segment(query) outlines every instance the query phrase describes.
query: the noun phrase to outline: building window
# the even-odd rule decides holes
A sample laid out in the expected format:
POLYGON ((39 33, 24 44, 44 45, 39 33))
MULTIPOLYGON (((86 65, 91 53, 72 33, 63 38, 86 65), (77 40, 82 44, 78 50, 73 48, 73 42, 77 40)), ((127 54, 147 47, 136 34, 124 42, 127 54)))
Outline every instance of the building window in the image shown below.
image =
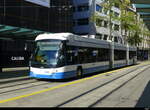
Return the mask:
POLYGON ((88 4, 86 4, 78 6, 78 9, 77 9, 79 12, 84 11, 88 11, 89 9, 89 8, 88 4))
POLYGON ((108 24, 108 22, 106 21, 104 21, 104 27, 107 28, 108 24))
POLYGON ((73 20, 73 24, 71 25, 76 26, 76 22, 77 21, 73 20))
POLYGON ((115 12, 114 13, 115 17, 119 17, 119 13, 115 12))
POLYGON ((114 37, 114 42, 118 43, 118 37, 114 37))
POLYGON ((89 23, 89 19, 87 18, 85 19, 78 19, 77 24, 80 25, 88 25, 89 23))
POLYGON ((73 6, 72 11, 75 12, 76 12, 76 7, 73 6))
POLYGON ((101 27, 103 22, 104 21, 100 19, 96 19, 96 26, 97 26, 101 27))
POLYGON ((104 35, 104 36, 103 40, 107 40, 108 39, 108 35, 104 35))
POLYGON ((96 11, 101 12, 102 11, 102 7, 97 4, 96 7, 96 11))
POLYGON ((120 37, 118 37, 118 40, 120 44, 123 44, 123 39, 120 37))
POLYGON ((115 13, 113 12, 115 11, 111 10, 108 12, 112 15, 115 13))
MULTIPOLYGON (((71 0, 51 0, 51 5, 53 6, 55 6, 50 8, 35 4, 27 1, 26 0, 0 0, 0 24, 11 25, 15 26, 16 27, 20 27, 33 29, 51 32, 66 32, 71 31, 72 24, 73 20, 69 20, 72 19, 72 14, 73 8, 69 6, 72 5, 71 0), (5 1, 6 12, 5 15, 7 16, 4 16, 4 1, 5 1), (61 23, 59 19, 61 19, 62 22, 61 23)), ((32 1, 39 1, 37 0, 29 0, 32 1)), ((40 0, 43 1, 45 0, 40 0)))
POLYGON ((96 34, 95 38, 98 39, 102 39, 102 34, 96 34))
POLYGON ((114 25, 114 30, 119 31, 119 25, 115 24, 114 25))

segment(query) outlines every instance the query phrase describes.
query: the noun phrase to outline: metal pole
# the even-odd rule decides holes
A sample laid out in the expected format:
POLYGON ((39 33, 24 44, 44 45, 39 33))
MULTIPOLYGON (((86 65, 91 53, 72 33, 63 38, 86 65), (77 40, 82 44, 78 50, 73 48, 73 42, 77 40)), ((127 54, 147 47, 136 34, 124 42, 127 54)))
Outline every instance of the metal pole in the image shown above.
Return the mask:
POLYGON ((126 64, 129 65, 129 45, 127 43, 126 48, 126 64))
POLYGON ((109 55, 110 53, 109 57, 110 55, 110 69, 113 69, 114 67, 114 42, 110 42, 110 48, 109 52, 110 50, 109 55))

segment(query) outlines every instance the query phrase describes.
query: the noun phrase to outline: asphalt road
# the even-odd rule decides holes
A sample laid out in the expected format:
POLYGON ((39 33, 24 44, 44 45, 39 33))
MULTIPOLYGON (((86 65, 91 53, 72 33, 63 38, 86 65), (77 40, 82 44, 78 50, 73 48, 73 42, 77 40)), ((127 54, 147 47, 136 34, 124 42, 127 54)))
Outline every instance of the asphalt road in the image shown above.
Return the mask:
POLYGON ((15 76, 11 78, 2 77, 0 81, 0 107, 150 107, 150 94, 149 96, 150 90, 150 62, 143 62, 142 64, 122 68, 104 72, 99 73, 92 75, 87 76, 80 79, 61 80, 39 80, 33 79, 28 77, 28 71, 21 71, 9 74, 15 74, 15 76), (22 76, 18 76, 22 73, 23 72, 22 76))

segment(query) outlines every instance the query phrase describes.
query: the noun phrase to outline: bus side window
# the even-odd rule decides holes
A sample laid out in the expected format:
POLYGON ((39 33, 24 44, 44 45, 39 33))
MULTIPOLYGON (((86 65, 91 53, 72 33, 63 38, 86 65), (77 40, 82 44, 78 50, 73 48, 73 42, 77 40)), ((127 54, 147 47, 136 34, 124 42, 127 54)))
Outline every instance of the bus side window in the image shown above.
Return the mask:
POLYGON ((108 55, 109 51, 110 50, 106 49, 100 48, 102 49, 98 49, 98 61, 108 61, 109 59, 109 53, 108 55))
POLYGON ((72 65, 77 63, 78 51, 76 50, 75 49, 73 46, 68 46, 67 49, 67 57, 66 55, 67 59, 67 65, 72 65))
POLYGON ((126 59, 126 52, 122 50, 115 50, 114 53, 114 60, 122 60, 126 59))
POLYGON ((78 51, 78 59, 80 64, 86 63, 85 62, 85 56, 86 58, 85 53, 86 49, 82 47, 80 47, 78 51))
POLYGON ((95 62, 99 61, 97 60, 98 54, 98 50, 97 49, 93 49, 92 54, 92 58, 94 61, 95 62))
POLYGON ((92 61, 92 49, 88 48, 87 51, 87 63, 91 63, 92 61))

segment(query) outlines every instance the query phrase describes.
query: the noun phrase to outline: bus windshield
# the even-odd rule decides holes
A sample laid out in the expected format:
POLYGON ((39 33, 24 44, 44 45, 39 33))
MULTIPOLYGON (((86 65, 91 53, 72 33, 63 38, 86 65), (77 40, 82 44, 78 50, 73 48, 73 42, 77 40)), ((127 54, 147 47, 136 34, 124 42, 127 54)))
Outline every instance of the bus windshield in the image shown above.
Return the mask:
POLYGON ((43 40, 45 41, 37 41, 36 44, 36 49, 34 55, 32 57, 31 62, 31 66, 34 67, 40 67, 47 68, 56 67, 57 64, 59 59, 58 57, 59 55, 59 49, 61 48, 62 42, 59 40, 45 40, 47 41, 43 40))

